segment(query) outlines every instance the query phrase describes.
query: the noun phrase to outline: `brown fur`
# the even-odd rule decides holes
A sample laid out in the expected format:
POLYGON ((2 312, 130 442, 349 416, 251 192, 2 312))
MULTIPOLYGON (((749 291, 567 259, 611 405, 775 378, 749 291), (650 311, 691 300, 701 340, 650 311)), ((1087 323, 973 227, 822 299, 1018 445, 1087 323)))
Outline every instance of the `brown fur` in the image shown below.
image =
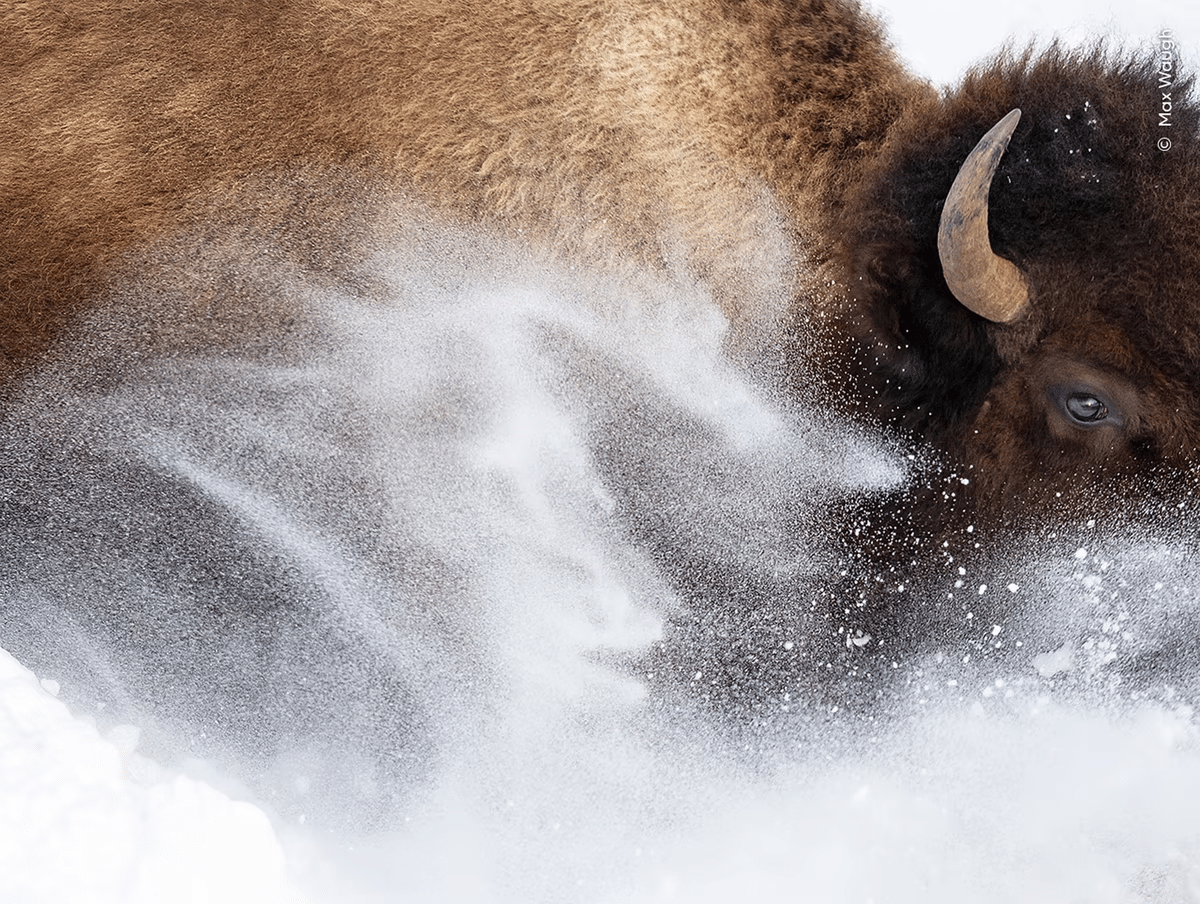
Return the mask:
POLYGON ((600 265, 620 259, 661 266, 679 262, 709 278, 731 312, 739 306, 738 283, 754 273, 751 236, 770 228, 769 185, 795 213, 844 184, 843 155, 865 155, 882 137, 882 128, 916 88, 883 47, 871 22, 841 3, 812 4, 569 0, 464 3, 306 0, 266 5, 236 0, 167 3, 85 0, 69 5, 19 0, 0 11, 0 83, 7 109, 0 128, 0 273, 0 380, 28 365, 130 249, 170 230, 189 201, 251 173, 301 161, 311 167, 363 166, 439 206, 536 237, 574 258, 600 265))
POLYGON ((871 370, 893 380, 885 394, 897 420, 943 448, 960 469, 969 470, 973 515, 1013 521, 1050 511, 1091 513, 1128 507, 1174 483, 1175 496, 1191 490, 1200 434, 1195 398, 1200 385, 1200 160, 1200 116, 1187 80, 1175 77, 1173 126, 1158 127, 1160 88, 1153 58, 1124 56, 1101 47, 1079 51, 1052 47, 1042 54, 1005 57, 971 72, 954 95, 895 123, 889 143, 853 191, 840 227, 839 255, 855 280, 853 310, 868 321, 858 328, 871 345, 907 349, 871 370), (959 164, 979 135, 1015 106, 1024 113, 995 177, 989 201, 992 246, 1023 269, 1033 297, 1032 312, 1012 325, 989 324, 962 308, 946 289, 934 245, 942 200, 959 164), (1056 394, 1063 388, 1098 391, 1121 416, 1091 427, 1070 423, 1056 394), (1166 134, 1174 143, 1168 152, 1155 145, 1166 134))
POLYGON ((703 279, 732 319, 780 320, 779 298, 759 284, 764 268, 791 269, 800 331, 826 320, 858 344, 829 359, 834 383, 855 360, 879 396, 858 399, 861 408, 914 431, 971 470, 980 506, 1024 511, 1092 478, 1191 466, 1200 440, 1192 399, 1200 382, 1199 117, 1185 82, 1175 84, 1175 149, 1154 149, 1156 103, 1154 63, 1103 52, 1026 54, 976 70, 944 99, 902 69, 871 19, 848 0, 471 0, 448 7, 439 0, 299 0, 264 5, 246 0, 78 0, 68 6, 37 0, 13 0, 0 13, 0 86, 7 106, 0 127, 0 385, 10 385, 131 256, 262 172, 303 172, 301 196, 261 202, 245 213, 257 223, 288 223, 300 208, 316 224, 327 200, 329 222, 303 265, 319 270, 356 251, 337 232, 354 219, 318 186, 357 179, 403 192, 456 217, 489 225, 592 267, 679 268, 703 279), (1026 111, 992 188, 992 234, 997 251, 1021 266, 1032 288, 1034 313, 1010 327, 988 324, 956 303, 942 279, 934 238, 942 201, 962 159, 988 126, 1017 105, 1026 111), (1100 385, 1124 413, 1094 429, 1064 420, 1069 381, 1100 385))

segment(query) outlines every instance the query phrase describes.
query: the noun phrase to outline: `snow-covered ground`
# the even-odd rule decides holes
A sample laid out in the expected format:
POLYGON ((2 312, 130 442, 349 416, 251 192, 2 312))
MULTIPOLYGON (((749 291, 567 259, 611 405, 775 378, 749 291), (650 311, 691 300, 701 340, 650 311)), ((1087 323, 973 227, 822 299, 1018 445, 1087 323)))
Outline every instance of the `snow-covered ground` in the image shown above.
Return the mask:
MULTIPOLYGON (((828 510, 861 491, 901 485, 910 461, 808 405, 778 399, 723 357, 723 325, 697 285, 663 278, 617 284, 558 270, 507 246, 407 214, 377 227, 375 260, 353 289, 242 252, 256 237, 237 234, 237 268, 203 232, 144 261, 143 276, 79 334, 16 407, 0 444, 6 505, 24 516, 1 527, 7 566, 0 616, 29 640, 0 654, 0 902, 276 902, 1007 901, 1200 901, 1200 744, 1189 677, 1200 613, 1194 533, 1165 517, 1155 529, 1072 524, 963 584, 1006 616, 975 646, 899 666, 889 706, 774 696, 764 717, 733 732, 722 713, 701 707, 706 665, 685 674, 674 695, 627 663, 655 643, 680 604, 646 538, 796 594, 823 584, 838 545, 828 510), (229 314, 251 355, 197 350, 190 337, 214 328, 208 311, 182 302, 231 285, 249 297, 287 297, 295 318, 259 308, 229 314), (1147 651, 1163 653, 1161 674, 1131 678, 1120 664, 1147 651)), ((918 70, 943 83, 1004 39, 1078 23, 1148 41, 1164 24, 1188 47, 1200 46, 1200 14, 1179 4, 1100 7, 884 5, 896 42, 918 70)))
POLYGON ((289 877, 285 853, 266 816, 250 803, 236 802, 201 781, 164 771, 133 754, 137 730, 125 725, 102 737, 91 723, 73 717, 51 693, 58 690, 50 681, 43 682, 0 650, 0 883, 0 898, 9 902, 143 902, 147 904, 166 902, 302 902, 289 877))

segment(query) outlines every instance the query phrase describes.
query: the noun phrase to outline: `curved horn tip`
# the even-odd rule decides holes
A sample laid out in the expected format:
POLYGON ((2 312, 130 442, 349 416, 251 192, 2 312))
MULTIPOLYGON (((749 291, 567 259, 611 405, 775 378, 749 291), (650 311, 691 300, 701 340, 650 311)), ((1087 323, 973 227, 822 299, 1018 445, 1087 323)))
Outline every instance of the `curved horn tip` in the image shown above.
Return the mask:
POLYGON ((1014 108, 997 122, 982 140, 990 139, 994 141, 1002 138, 1007 144, 1020 120, 1022 113, 1020 108, 1014 108))

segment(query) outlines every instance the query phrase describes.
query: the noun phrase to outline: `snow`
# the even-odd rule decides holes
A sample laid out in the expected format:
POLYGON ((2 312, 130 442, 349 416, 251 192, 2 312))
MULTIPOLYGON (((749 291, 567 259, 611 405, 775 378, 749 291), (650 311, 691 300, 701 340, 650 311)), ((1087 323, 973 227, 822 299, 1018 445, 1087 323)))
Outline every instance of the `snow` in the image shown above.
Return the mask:
POLYGON ((203 782, 165 772, 132 756, 131 732, 114 729, 106 741, 87 720, 75 717, 22 666, 0 650, 0 812, 0 900, 25 904, 76 902, 159 904, 163 902, 297 902, 304 900, 289 879, 285 853, 266 815, 250 804, 232 800, 203 782))
MULTIPOLYGON (((304 310, 297 347, 261 342, 248 312, 249 358, 198 353, 183 342, 156 357, 122 336, 187 335, 207 313, 183 311, 162 323, 154 305, 212 282, 186 244, 147 262, 145 284, 127 288, 78 338, 45 372, 11 417, 3 451, 12 491, 46 522, 25 540, 23 580, 5 584, 0 614, 31 613, 21 664, 0 650, 0 902, 616 902, 749 901, 1200 901, 1200 754, 1188 638, 1197 637, 1200 585, 1190 533, 1168 520, 1157 534, 1091 521, 1018 551, 1000 572, 970 576, 978 645, 895 667, 897 700, 876 712, 853 701, 780 696, 764 723, 740 732, 686 694, 664 706, 653 676, 629 672, 622 658, 655 645, 678 601, 638 537, 653 511, 666 513, 671 541, 790 589, 832 571, 830 500, 900 484, 916 463, 804 403, 778 400, 724 357, 725 327, 698 286, 677 275, 618 285, 560 271, 505 245, 422 222, 383 241, 365 299, 290 273, 251 273, 304 310), (270 635, 213 620, 190 648, 171 632, 178 620, 225 603, 273 620, 270 635), (1164 652, 1157 681, 1135 684, 1117 666, 1145 652, 1164 652), (134 635, 97 633, 86 612, 124 617, 134 635), (237 533, 208 573, 192 549, 237 533), (150 639, 175 652, 161 659, 120 656, 150 639), (285 706, 278 722, 260 716, 255 703, 285 706), (301 619, 264 607, 296 599, 301 619), (58 452, 87 449, 83 470, 58 452), (154 567, 177 561, 184 577, 154 567)), ((1200 20, 1182 7, 993 6, 960 13, 928 3, 886 6, 900 49, 934 80, 947 81, 1004 37, 1084 21, 1143 39, 1165 23, 1193 47, 1200 20)), ((846 648, 878 647, 847 615, 846 648)), ((704 662, 686 671, 698 697, 711 679, 704 662)), ((789 654, 801 645, 802 626, 779 645, 789 654)))

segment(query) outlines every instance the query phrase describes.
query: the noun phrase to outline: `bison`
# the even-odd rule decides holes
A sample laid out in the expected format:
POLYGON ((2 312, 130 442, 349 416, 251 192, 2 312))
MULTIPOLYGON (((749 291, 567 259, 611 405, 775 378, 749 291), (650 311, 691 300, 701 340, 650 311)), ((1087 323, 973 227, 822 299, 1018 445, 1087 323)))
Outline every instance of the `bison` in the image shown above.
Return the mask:
MULTIPOLYGON (((147 349, 281 347, 304 338, 287 291, 207 269, 209 260, 269 254, 281 268, 367 295, 354 263, 378 252, 378 224, 393 217, 455 224, 621 283, 655 272, 699 284, 728 324, 727 355, 782 391, 809 393, 815 374, 830 403, 930 460, 929 478, 901 492, 851 500, 838 513, 858 527, 845 554, 866 556, 868 571, 939 578, 968 533, 1016 536, 1057 519, 1191 500, 1200 421, 1190 403, 1200 379, 1200 153, 1191 84, 1162 59, 1097 47, 1001 53, 944 94, 904 70, 873 19, 850 0, 509 0, 446 5, 428 0, 119 2, 80 0, 69 7, 33 0, 0 11, 0 62, 6 110, 0 121, 0 382, 11 405, 82 322, 180 235, 192 235, 196 257, 174 273, 195 283, 190 336, 150 318, 116 322, 147 349), (1164 83, 1173 105, 1163 120, 1164 83)), ((826 650, 822 639, 781 648, 776 627, 812 622, 758 617, 791 594, 688 549, 678 533, 628 498, 632 529, 692 605, 661 652, 668 670, 691 673, 698 655, 733 677, 737 700, 778 685, 801 653, 826 650)), ((823 590, 831 612, 856 599, 859 638, 889 634, 917 645, 943 616, 912 611, 913 593, 872 595, 832 584, 823 590)), ((190 587, 229 581, 238 570, 236 547, 198 537, 186 569, 190 587)), ((145 477, 133 495, 159 507, 161 531, 183 531, 194 509, 160 474, 145 477)), ((204 612, 180 621, 163 658, 206 647, 204 612)), ((368 667, 381 708, 412 695, 368 667)), ((249 640, 246 656, 284 656, 305 645, 249 640)), ((120 384, 123 374, 89 374, 87 361, 69 371, 84 383, 120 384)), ((264 611, 287 610, 284 591, 263 585, 264 611)), ((9 503, 10 524, 34 518, 32 503, 9 503)), ((115 517, 98 531, 100 547, 129 526, 115 517)), ((231 719, 252 732, 260 716, 244 705, 231 719)), ((9 553, 8 568, 34 569, 38 556, 9 553)), ((136 647, 162 642, 162 626, 136 635, 136 647)), ((636 479, 628 462, 612 461, 609 476, 636 479)), ((443 562, 420 566, 456 586, 443 562)), ((355 641, 339 635, 335 655, 349 657, 355 641)), ((72 552, 83 563, 97 544, 77 543, 72 552)), ((334 467, 315 476, 340 486, 334 467)), ((250 692, 232 681, 228 700, 250 692)))
MULTIPOLYGON (((837 383, 856 373, 852 403, 934 444, 969 477, 971 505, 997 519, 1088 500, 1131 477, 1166 479, 1191 467, 1198 426, 1185 403, 1197 378, 1193 181, 1195 113, 1189 82, 1153 58, 1127 58, 1102 50, 1010 54, 973 71, 947 96, 903 71, 870 16, 848 2, 709 2, 687 5, 569 2, 479 4, 448 14, 439 4, 416 2, 335 4, 316 1, 257 9, 240 3, 19 5, 3 14, 3 294, 0 302, 5 386, 12 387, 137 247, 171 232, 188 209, 252 174, 301 163, 315 171, 360 170, 401 188, 431 206, 553 248, 562 258, 596 267, 682 267, 704 280, 734 323, 769 321, 801 340, 820 328, 834 339, 823 364, 837 383), (783 299, 763 290, 761 236, 778 228, 779 217, 795 269, 795 290, 783 299), (1174 100, 1168 123, 1160 116, 1163 77, 1174 100), (984 164, 963 164, 985 132, 984 164)), ((288 212, 267 209, 246 216, 286 219, 288 212)))

